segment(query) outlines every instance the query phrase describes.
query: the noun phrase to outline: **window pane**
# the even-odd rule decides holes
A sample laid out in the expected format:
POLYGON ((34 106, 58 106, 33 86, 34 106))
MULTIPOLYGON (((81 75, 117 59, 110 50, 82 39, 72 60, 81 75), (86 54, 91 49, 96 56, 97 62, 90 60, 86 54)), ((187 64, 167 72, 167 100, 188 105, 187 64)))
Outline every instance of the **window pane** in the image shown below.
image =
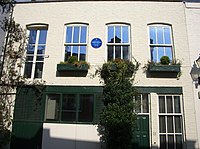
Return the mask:
POLYGON ((77 108, 76 95, 72 94, 66 95, 67 94, 63 95, 62 106, 62 113, 61 120, 64 121, 75 121, 76 119, 76 112, 77 108))
POLYGON ((71 50, 72 46, 65 46, 65 61, 67 61, 68 57, 71 56, 71 50))
POLYGON ((171 40, 170 35, 171 37, 170 32, 170 28, 164 28, 164 32, 165 44, 171 44, 171 40))
POLYGON ((80 43, 86 43, 86 39, 87 31, 87 27, 85 26, 81 26, 81 36, 80 43))
POLYGON ((44 56, 37 56, 36 61, 44 61, 44 56))
POLYGON ((42 78, 43 66, 43 62, 37 62, 35 66, 35 73, 34 78, 42 78))
POLYGON ((72 27, 67 27, 66 34, 66 43, 72 43, 72 27))
POLYGON ((142 98, 143 96, 142 101, 143 113, 148 113, 149 111, 149 107, 148 98, 148 94, 144 94, 143 93, 142 98))
POLYGON ((156 44, 156 28, 154 27, 150 27, 150 44, 156 44))
POLYGON ((182 140, 182 136, 180 135, 176 135, 176 149, 182 149, 182 145, 183 141, 182 140))
POLYGON ((121 43, 121 26, 116 26, 115 29, 115 43, 121 43))
POLYGON ((177 116, 173 117, 175 118, 175 132, 177 133, 181 133, 182 131, 181 118, 181 116, 177 116))
POLYGON ((169 57, 170 61, 172 61, 172 47, 165 47, 165 55, 169 57))
POLYGON ((85 61, 86 59, 86 46, 80 46, 80 61, 85 61))
POLYGON ((46 115, 46 119, 49 120, 59 120, 59 107, 60 95, 56 94, 51 94, 47 95, 47 104, 46 115))
POLYGON ((160 44, 164 44, 163 33, 163 28, 161 27, 157 27, 157 38, 158 42, 156 43, 160 44))
POLYGON ((129 46, 122 46, 123 50, 123 58, 124 60, 128 60, 129 58, 129 46))
POLYGON ((79 43, 79 31, 80 27, 76 26, 74 28, 73 39, 73 43, 79 43))
POLYGON ((174 136, 172 135, 168 135, 168 149, 174 149, 174 136))
POLYGON ((173 133, 174 132, 173 125, 173 116, 168 116, 167 119, 167 132, 169 133, 173 133))
POLYGON ((174 96, 174 105, 175 113, 181 113, 180 102, 180 96, 174 96))
POLYGON ((160 116, 159 119, 159 126, 160 130, 159 128, 160 133, 165 133, 166 131, 166 127, 165 116, 160 116))
POLYGON ((173 109, 172 96, 168 96, 166 97, 167 105, 167 113, 173 113, 173 109))
POLYGON ((113 26, 109 26, 108 29, 108 43, 114 43, 114 27, 113 26))
POLYGON ((29 42, 27 43, 31 44, 35 44, 36 42, 36 40, 37 30, 30 30, 29 38, 29 42))
POLYGON ((33 63, 31 62, 26 62, 25 64, 24 77, 27 78, 31 78, 32 66, 33 63))
POLYGON ((93 102, 94 98, 93 95, 80 95, 80 100, 79 113, 79 117, 78 121, 83 122, 92 122, 93 120, 93 102))
POLYGON ((157 47, 151 47, 151 61, 156 62, 157 62, 157 47))
POLYGON ((158 57, 157 62, 160 62, 160 59, 163 55, 164 57, 164 47, 157 47, 158 49, 158 57))
POLYGON ((45 52, 45 46, 38 46, 37 53, 38 54, 44 54, 45 52))
POLYGON ((165 97, 163 96, 159 96, 159 113, 165 113, 165 97))
POLYGON ((122 26, 122 35, 123 33, 122 38, 122 43, 129 43, 129 37, 128 30, 128 26, 122 26))
POLYGON ((141 95, 139 95, 135 97, 136 109, 136 113, 141 113, 141 95))
POLYGON ((33 61, 33 56, 26 56, 26 61, 33 61))
POLYGON ((38 43, 41 44, 46 44, 46 42, 47 30, 40 30, 39 41, 38 43))
POLYGON ((72 56, 74 56, 78 57, 78 50, 79 46, 72 46, 73 50, 72 52, 72 56))
POLYGON ((160 149, 166 149, 167 145, 166 144, 166 136, 164 135, 160 135, 160 149))
POLYGON ((31 45, 28 45, 27 48, 27 54, 34 54, 35 46, 31 45))
POLYGON ((113 46, 108 46, 108 60, 112 60, 113 58, 113 56, 114 52, 113 54, 114 48, 113 46))
POLYGON ((115 46, 115 58, 121 58, 121 46, 115 46))

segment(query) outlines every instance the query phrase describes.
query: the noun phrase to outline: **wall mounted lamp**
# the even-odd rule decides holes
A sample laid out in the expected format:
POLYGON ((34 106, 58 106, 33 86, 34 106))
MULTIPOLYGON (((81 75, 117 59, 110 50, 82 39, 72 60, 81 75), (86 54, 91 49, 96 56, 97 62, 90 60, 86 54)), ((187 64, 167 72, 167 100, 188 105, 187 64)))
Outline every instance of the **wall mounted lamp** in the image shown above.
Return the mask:
POLYGON ((195 61, 192 69, 190 74, 191 74, 192 79, 195 83, 195 86, 197 89, 199 84, 200 86, 200 55, 199 58, 195 61))

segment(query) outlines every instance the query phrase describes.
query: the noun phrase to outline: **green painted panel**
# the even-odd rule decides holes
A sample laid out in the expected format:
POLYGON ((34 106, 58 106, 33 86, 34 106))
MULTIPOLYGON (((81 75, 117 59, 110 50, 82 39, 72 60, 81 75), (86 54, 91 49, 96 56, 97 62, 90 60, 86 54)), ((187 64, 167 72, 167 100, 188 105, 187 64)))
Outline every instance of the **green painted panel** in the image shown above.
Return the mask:
POLYGON ((51 92, 49 93, 102 93, 103 91, 103 87, 99 86, 47 86, 46 91, 47 93, 51 92))
POLYGON ((43 126, 42 128, 42 123, 24 122, 14 122, 13 124, 13 128, 12 132, 11 141, 10 149, 41 149, 42 139, 42 132, 43 126))
POLYGON ((133 134, 134 135, 133 138, 133 142, 132 149, 148 149, 150 148, 149 133, 149 116, 145 115, 138 115, 137 117, 136 126, 135 130, 133 134))
POLYGON ((103 98, 104 98, 103 94, 96 94, 95 102, 94 113, 95 113, 94 116, 94 123, 98 123, 100 119, 100 115, 104 107, 103 98))
POLYGON ((183 92, 182 87, 165 87, 159 86, 161 87, 135 87, 138 92, 143 93, 157 93, 172 94, 181 94, 183 92))

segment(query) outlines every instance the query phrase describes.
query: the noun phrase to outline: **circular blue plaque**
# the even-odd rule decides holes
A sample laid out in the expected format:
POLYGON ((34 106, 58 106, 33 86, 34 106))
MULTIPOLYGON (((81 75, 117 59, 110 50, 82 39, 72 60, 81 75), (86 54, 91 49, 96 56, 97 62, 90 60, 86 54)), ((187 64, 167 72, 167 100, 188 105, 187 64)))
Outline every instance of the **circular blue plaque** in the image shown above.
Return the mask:
POLYGON ((102 43, 101 39, 97 38, 93 38, 95 39, 92 39, 91 44, 93 48, 97 48, 101 47, 102 43))

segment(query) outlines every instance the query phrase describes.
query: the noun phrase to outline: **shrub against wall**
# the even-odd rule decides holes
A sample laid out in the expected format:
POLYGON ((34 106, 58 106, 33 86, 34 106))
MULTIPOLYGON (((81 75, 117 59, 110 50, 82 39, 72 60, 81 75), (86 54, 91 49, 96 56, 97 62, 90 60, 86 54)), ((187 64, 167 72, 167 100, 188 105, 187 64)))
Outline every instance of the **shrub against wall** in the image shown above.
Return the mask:
POLYGON ((104 103, 105 107, 101 115, 100 119, 99 128, 102 141, 105 143, 107 149, 131 149, 131 143, 133 135, 135 121, 136 119, 136 115, 134 112, 134 108, 133 97, 137 94, 134 89, 132 83, 134 79, 134 75, 138 69, 140 63, 133 64, 132 62, 119 59, 115 59, 115 60, 104 63, 100 71, 100 75, 103 80, 105 85, 103 90, 104 98, 104 103))

